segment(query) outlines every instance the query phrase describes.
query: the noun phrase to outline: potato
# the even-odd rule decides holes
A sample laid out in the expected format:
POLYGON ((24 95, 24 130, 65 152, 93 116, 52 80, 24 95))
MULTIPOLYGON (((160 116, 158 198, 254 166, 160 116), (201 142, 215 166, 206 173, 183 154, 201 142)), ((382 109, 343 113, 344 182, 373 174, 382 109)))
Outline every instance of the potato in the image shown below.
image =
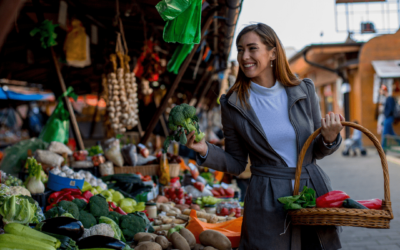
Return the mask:
POLYGON ((199 239, 201 243, 205 246, 213 246, 213 247, 218 249, 219 250, 230 250, 232 247, 230 240, 224 235, 221 233, 217 231, 211 230, 205 230, 207 231, 203 231, 199 236, 199 239))
POLYGON ((194 248, 192 249, 195 250, 204 250, 205 247, 204 246, 200 244, 196 244, 194 248))
POLYGON ((184 237, 177 232, 175 232, 171 235, 170 239, 172 243, 174 248, 176 248, 180 250, 191 250, 191 249, 188 243, 184 237))
POLYGON ((160 246, 158 243, 152 242, 145 242, 140 244, 136 247, 135 246, 135 250, 162 250, 161 244, 160 246))
POLYGON ((162 236, 157 236, 155 240, 155 242, 159 244, 162 248, 163 249, 167 249, 170 245, 170 243, 166 237, 162 236))
POLYGON ((156 203, 165 203, 169 201, 168 198, 164 197, 166 196, 158 195, 155 200, 156 203))
POLYGON ((154 236, 150 235, 145 235, 138 241, 141 242, 146 242, 150 241, 148 242, 153 242, 154 240, 154 236))
POLYGON ((160 210, 164 212, 168 212, 170 210, 170 206, 165 204, 161 204, 160 206, 160 210))
POLYGON ((140 233, 136 233, 134 236, 134 240, 136 241, 140 241, 144 236, 151 236, 154 241, 155 239, 158 235, 152 233, 138 232, 140 233))
POLYGON ((194 248, 196 244, 196 240, 195 237, 191 231, 185 228, 182 229, 178 232, 185 238, 188 243, 190 247, 190 248, 194 248))
POLYGON ((192 204, 190 207, 190 209, 197 210, 195 211, 200 211, 201 210, 199 205, 195 204, 192 204))

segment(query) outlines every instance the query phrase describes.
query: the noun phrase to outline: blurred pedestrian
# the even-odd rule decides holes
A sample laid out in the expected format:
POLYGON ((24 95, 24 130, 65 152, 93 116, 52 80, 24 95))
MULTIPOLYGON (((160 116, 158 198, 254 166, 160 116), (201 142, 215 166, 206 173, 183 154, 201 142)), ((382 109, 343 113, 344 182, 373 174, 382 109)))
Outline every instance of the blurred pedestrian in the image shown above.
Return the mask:
POLYGON ((396 135, 393 128, 394 116, 395 104, 396 106, 395 100, 389 93, 387 87, 383 84, 380 90, 380 94, 386 97, 386 99, 384 111, 385 118, 383 124, 382 138, 381 142, 382 146, 386 153, 385 145, 386 147, 386 136, 389 135, 395 136, 396 135))
MULTIPOLYGON (((351 139, 353 140, 352 148, 353 152, 353 155, 356 156, 357 154, 356 150, 357 148, 360 150, 360 154, 363 155, 365 155, 366 151, 364 147, 363 148, 362 139, 362 133, 360 130, 354 129, 353 132, 351 139)), ((355 120, 354 119, 353 123, 358 124, 360 124, 355 120)))

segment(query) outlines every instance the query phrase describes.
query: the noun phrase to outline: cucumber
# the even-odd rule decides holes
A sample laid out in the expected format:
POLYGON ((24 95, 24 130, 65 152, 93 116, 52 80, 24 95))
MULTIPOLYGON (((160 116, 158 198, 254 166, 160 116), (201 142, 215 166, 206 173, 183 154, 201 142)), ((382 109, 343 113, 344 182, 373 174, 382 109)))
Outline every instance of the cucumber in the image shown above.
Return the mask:
POLYGON ((347 208, 360 209, 368 209, 368 208, 354 200, 350 198, 345 200, 344 199, 343 206, 343 207, 347 208))

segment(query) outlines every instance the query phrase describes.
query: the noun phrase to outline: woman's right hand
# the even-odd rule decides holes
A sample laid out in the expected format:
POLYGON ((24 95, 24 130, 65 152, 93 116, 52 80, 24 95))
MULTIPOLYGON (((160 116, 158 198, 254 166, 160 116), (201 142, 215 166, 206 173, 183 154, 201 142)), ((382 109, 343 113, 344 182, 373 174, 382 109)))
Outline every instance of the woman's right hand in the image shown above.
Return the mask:
POLYGON ((195 142, 195 131, 193 131, 187 135, 187 140, 186 147, 193 150, 198 153, 202 156, 206 156, 208 150, 208 146, 205 142, 205 138, 204 138, 199 142, 195 142))

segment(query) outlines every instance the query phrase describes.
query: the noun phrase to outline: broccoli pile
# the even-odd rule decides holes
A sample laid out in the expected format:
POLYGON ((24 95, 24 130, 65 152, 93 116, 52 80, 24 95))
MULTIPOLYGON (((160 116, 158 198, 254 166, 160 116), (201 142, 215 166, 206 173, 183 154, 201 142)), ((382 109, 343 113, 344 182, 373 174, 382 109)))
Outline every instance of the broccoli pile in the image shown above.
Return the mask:
POLYGON ((87 204, 84 200, 80 199, 75 199, 71 201, 76 204, 79 210, 84 210, 86 208, 87 204))
POLYGON ((164 143, 164 152, 166 152, 172 140, 178 141, 182 144, 187 144, 187 139, 186 135, 195 130, 195 141, 198 142, 206 135, 200 131, 198 123, 198 118, 196 115, 196 108, 187 104, 182 104, 174 107, 171 111, 169 115, 168 125, 171 130, 174 131, 174 134, 167 137, 164 143))
MULTIPOLYGON (((120 218, 120 222, 119 226, 122 231, 124 236, 127 241, 133 240, 135 234, 141 232, 146 232, 146 228, 147 224, 146 220, 142 217, 136 212, 135 213, 124 215, 120 218)), ((149 229, 148 232, 154 232, 154 229, 151 227, 152 230, 149 229)))
POLYGON ((84 227, 88 229, 97 224, 96 218, 91 214, 90 213, 83 210, 81 210, 80 213, 80 220, 82 223, 84 227))
POLYGON ((120 223, 120 219, 123 215, 120 214, 114 211, 110 211, 112 212, 109 212, 107 216, 105 216, 111 219, 118 224, 120 223))
POLYGON ((72 215, 75 219, 79 220, 79 210, 78 206, 74 203, 70 201, 63 200, 58 203, 57 204, 58 207, 60 207, 66 211, 66 213, 68 213, 72 215))
POLYGON ((109 209, 108 204, 105 197, 104 197, 100 195, 95 195, 90 198, 89 204, 89 208, 90 212, 94 217, 107 216, 109 212, 109 209))

